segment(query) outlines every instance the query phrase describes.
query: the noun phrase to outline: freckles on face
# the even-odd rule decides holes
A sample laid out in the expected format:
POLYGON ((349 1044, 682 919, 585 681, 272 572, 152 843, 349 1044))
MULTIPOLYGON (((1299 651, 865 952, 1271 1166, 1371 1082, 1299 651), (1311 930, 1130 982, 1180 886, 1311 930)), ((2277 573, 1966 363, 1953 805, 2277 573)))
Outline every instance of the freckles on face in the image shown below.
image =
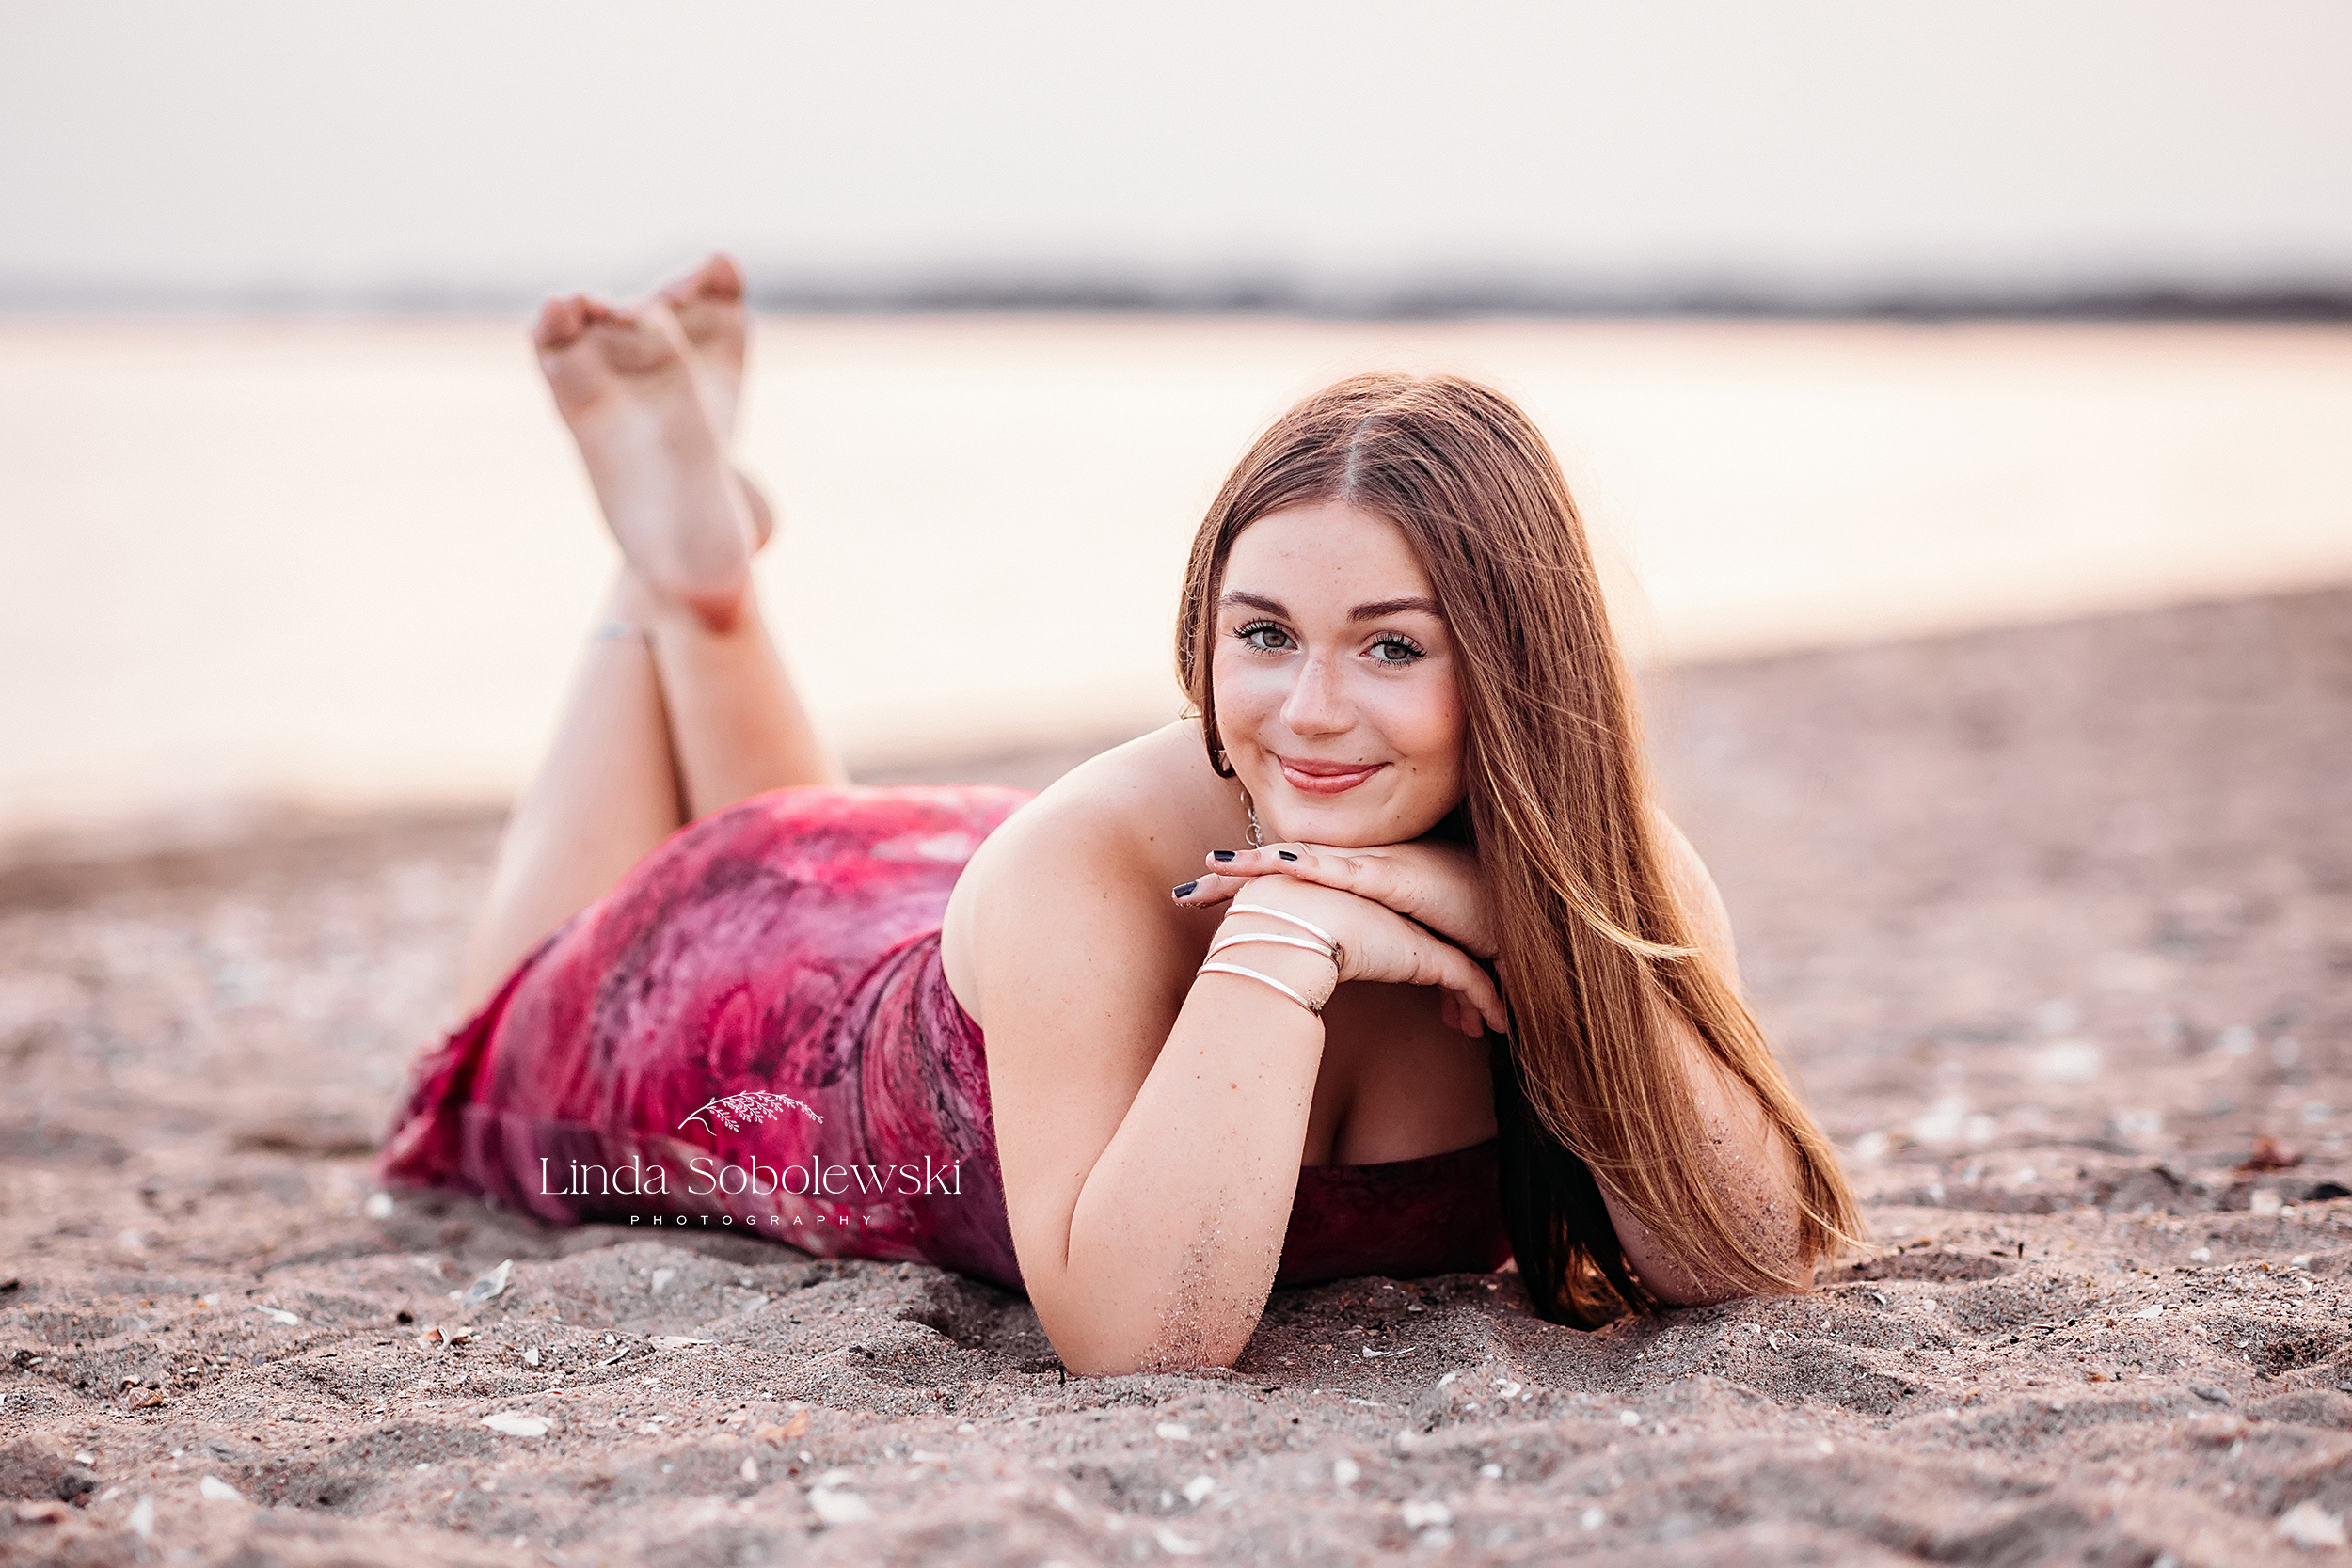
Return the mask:
POLYGON ((1271 837, 1352 847, 1402 842, 1429 832, 1461 800, 1464 720, 1455 647, 1425 570, 1403 532, 1386 519, 1343 501, 1289 508, 1253 522, 1235 539, 1223 575, 1211 668, 1218 732, 1229 757, 1271 837))

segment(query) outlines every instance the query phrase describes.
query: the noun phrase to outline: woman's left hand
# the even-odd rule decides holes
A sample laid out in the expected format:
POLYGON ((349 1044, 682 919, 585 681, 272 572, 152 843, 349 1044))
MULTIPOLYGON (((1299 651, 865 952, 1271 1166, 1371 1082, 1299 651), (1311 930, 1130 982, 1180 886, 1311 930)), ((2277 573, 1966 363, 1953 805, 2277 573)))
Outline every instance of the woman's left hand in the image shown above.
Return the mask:
POLYGON ((1213 851, 1207 858, 1208 871, 1179 902, 1189 908, 1212 908, 1232 898, 1250 879, 1279 875, 1351 893, 1379 904, 1423 926, 1476 958, 1492 959, 1498 951, 1491 904, 1474 853, 1461 847, 1424 841, 1361 848, 1341 848, 1299 843, 1272 844, 1260 848, 1213 851))

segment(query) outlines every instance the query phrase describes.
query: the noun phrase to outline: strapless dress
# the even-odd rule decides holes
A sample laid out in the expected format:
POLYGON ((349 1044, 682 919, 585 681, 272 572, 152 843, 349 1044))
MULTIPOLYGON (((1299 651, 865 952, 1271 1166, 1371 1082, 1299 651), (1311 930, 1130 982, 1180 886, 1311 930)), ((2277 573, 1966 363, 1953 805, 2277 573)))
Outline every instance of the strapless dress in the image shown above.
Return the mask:
MULTIPOLYGON (((618 1223, 660 1237, 687 1227, 757 1235, 821 1256, 925 1261, 1017 1291, 1021 1288, 997 1159, 982 1034, 947 989, 939 957, 942 916, 959 873, 983 838, 1030 797, 1015 789, 955 786, 789 789, 752 799, 683 828, 528 958, 476 1016, 421 1055, 375 1170, 383 1185, 470 1193, 553 1224, 618 1223)), ((1511 1256, 1502 1212, 1495 1140, 1394 1164, 1301 1167, 1277 1283, 1496 1270, 1511 1256)))

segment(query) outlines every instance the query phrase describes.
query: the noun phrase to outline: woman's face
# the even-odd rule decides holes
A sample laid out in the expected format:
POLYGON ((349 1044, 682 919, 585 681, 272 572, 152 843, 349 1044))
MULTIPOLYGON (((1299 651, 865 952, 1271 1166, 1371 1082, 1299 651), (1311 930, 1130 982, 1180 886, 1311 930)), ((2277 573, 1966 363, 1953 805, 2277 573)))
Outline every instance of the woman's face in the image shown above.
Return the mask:
POLYGON ((1402 532, 1391 522, 1347 503, 1329 500, 1272 513, 1247 527, 1235 540, 1225 566, 1212 669, 1217 731, 1240 783, 1249 791, 1267 838, 1357 847, 1409 841, 1436 827, 1462 798, 1465 722, 1454 649, 1426 572, 1402 532))

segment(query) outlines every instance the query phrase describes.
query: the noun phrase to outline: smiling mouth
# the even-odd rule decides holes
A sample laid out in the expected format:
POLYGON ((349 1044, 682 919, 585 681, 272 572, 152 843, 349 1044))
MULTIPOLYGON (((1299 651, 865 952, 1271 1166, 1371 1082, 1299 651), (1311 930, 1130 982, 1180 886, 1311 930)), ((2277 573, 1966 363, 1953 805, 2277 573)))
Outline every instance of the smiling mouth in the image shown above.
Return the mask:
POLYGON ((1355 764, 1277 757, 1286 784, 1300 793, 1320 796, 1335 796, 1352 789, 1367 781, 1387 765, 1383 763, 1355 764))

